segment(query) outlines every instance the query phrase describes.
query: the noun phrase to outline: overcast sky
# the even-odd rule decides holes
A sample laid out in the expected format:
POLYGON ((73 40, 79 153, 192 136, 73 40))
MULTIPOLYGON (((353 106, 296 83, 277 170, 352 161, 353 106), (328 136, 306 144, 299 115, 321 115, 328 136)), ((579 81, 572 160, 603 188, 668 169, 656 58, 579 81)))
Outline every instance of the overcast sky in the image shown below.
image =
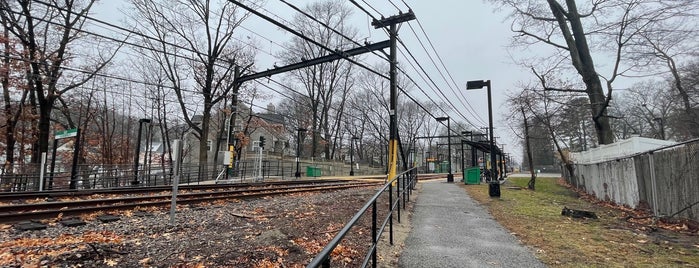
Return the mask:
MULTIPOLYGON (((449 72, 453 77, 458 88, 447 78, 452 85, 451 89, 430 60, 410 28, 404 25, 400 28, 399 36, 444 93, 462 113, 450 112, 449 116, 455 121, 464 122, 462 114, 479 127, 486 127, 488 118, 486 90, 465 91, 465 82, 471 80, 491 80, 495 115, 495 136, 500 138, 499 142, 507 144, 506 150, 520 158, 519 140, 514 139, 503 117, 507 108, 504 104, 506 91, 515 89, 518 81, 529 79, 528 74, 512 62, 506 48, 509 43, 511 33, 508 22, 504 20, 505 12, 494 12, 493 6, 480 0, 441 0, 437 1, 415 0, 406 0, 427 33, 449 72), (474 108, 476 116, 468 112, 470 110, 464 99, 474 108), (461 93, 464 98, 454 96, 461 93)), ((271 43, 246 30, 241 31, 240 38, 250 36, 266 51, 276 53, 283 49, 274 43, 282 44, 290 39, 292 35, 283 32, 266 21, 254 17, 243 23, 245 27, 275 42, 271 43)), ((359 30, 359 36, 375 42, 387 39, 386 33, 373 28, 367 15, 347 1, 354 11, 353 25, 359 30)), ((126 6, 124 0, 118 1, 100 1, 93 16, 114 23, 121 24, 122 14, 126 6)), ((276 0, 269 0, 264 4, 265 9, 290 21, 295 14, 294 10, 276 0)), ((399 11, 387 0, 367 0, 370 4, 385 16, 395 15, 399 11)), ((403 67, 434 100, 445 102, 443 98, 424 82, 408 64, 403 67)), ((270 56, 259 52, 257 57, 259 69, 271 68, 275 60, 270 56)), ((416 22, 411 23, 431 54, 433 53, 416 22)), ((409 9, 401 0, 392 0, 404 13, 409 9)), ((427 100, 422 93, 415 91, 410 93, 418 100, 427 100)), ((314 1, 298 0, 291 3, 301 7, 314 1)), ((364 6, 376 16, 381 16, 359 0, 357 2, 364 6)), ((372 61, 372 56, 367 56, 367 61, 372 61)))

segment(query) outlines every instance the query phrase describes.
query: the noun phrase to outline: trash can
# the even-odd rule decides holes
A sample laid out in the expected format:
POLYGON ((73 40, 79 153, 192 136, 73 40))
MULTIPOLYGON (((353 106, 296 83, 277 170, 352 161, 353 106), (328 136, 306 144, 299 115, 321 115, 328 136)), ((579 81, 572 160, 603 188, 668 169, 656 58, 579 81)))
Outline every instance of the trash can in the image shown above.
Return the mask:
POLYGON ((480 182, 480 168, 478 167, 471 167, 465 172, 465 176, 464 180, 465 184, 479 184, 480 182))
POLYGON ((307 166, 306 172, 306 176, 311 177, 319 177, 321 176, 321 172, 320 168, 312 166, 307 166))

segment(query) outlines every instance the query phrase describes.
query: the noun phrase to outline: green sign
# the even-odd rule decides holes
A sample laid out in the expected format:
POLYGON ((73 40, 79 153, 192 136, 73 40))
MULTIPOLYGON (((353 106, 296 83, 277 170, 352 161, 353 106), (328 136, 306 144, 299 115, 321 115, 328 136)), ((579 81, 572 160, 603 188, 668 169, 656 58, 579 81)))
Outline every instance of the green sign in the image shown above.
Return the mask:
POLYGON ((61 131, 57 131, 55 134, 55 139, 61 139, 66 138, 73 137, 77 136, 77 128, 73 128, 75 129, 69 129, 61 131))

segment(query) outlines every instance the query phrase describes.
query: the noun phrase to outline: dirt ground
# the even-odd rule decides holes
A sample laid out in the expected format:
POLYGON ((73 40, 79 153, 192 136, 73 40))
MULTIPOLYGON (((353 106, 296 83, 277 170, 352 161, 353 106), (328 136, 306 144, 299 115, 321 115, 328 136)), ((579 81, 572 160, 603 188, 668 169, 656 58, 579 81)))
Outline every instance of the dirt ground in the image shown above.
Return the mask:
MULTIPOLYGON (((45 230, 20 232, 10 225, 0 226, 0 267, 34 267, 38 266, 61 267, 304 267, 336 234, 376 191, 374 187, 319 193, 304 193, 249 200, 236 200, 193 206, 178 207, 175 225, 170 225, 168 211, 160 209, 140 208, 152 215, 141 215, 132 211, 121 214, 121 221, 104 224, 94 220, 94 215, 85 217, 87 225, 76 227, 65 227, 53 220, 45 230)), ((350 232, 332 254, 333 267, 358 267, 367 251, 366 246, 371 234, 371 213, 360 218, 360 224, 350 232)), ((401 222, 395 225, 395 244, 381 243, 380 247, 382 267, 394 267, 410 228, 408 215, 404 213, 401 222)), ((380 202, 379 214, 388 207, 388 202, 383 197, 380 202)))

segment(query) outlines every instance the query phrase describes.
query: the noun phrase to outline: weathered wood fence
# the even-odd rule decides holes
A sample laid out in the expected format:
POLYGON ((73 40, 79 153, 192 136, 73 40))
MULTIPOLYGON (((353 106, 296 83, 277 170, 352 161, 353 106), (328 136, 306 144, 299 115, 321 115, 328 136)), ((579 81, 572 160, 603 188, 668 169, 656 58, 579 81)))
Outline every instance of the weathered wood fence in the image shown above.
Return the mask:
POLYGON ((650 208, 655 216, 664 216, 684 218, 699 221, 699 140, 694 140, 689 142, 629 156, 596 163, 575 163, 575 173, 573 177, 564 170, 564 176, 570 184, 584 190, 602 200, 606 200, 636 208, 650 208))

